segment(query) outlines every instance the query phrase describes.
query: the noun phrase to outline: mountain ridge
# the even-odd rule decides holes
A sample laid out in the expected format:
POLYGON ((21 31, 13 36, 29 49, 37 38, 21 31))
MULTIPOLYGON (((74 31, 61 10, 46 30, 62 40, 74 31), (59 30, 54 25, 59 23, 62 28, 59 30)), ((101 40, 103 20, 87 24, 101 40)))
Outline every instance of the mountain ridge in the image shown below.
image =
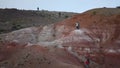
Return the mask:
POLYGON ((42 26, 47 25, 58 22, 59 21, 60 21, 73 16, 74 15, 78 13, 66 12, 59 12, 55 11, 39 10, 20 10, 16 9, 12 8, 14 9, 0 9, 0 33, 5 33, 16 30, 23 28, 35 26, 42 26), (8 28, 5 28, 6 27, 8 28))

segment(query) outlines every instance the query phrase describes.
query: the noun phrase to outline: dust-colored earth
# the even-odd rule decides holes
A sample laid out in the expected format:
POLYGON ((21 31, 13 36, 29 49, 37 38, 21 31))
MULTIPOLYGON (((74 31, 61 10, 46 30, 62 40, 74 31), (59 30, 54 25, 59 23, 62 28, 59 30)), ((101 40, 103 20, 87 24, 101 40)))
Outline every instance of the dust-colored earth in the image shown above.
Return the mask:
POLYGON ((120 9, 118 8, 101 8, 99 9, 95 9, 76 15, 72 17, 57 23, 45 26, 39 27, 31 27, 22 29, 8 33, 0 35, 1 40, 0 49, 0 67, 3 68, 84 68, 84 61, 87 56, 90 60, 90 68, 119 68, 120 59, 120 28, 119 30, 120 24, 120 9), (80 25, 80 29, 75 29, 75 24, 77 21, 80 25))

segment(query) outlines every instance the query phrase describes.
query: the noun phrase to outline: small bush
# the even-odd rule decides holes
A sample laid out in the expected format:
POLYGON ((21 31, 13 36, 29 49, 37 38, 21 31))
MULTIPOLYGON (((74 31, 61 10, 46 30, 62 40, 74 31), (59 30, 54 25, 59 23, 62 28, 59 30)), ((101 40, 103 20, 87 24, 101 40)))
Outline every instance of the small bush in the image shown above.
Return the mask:
POLYGON ((115 7, 118 8, 120 8, 120 6, 115 7))
POLYGON ((6 30, 0 29, 0 34, 4 32, 6 30))
POLYGON ((96 15, 96 11, 93 11, 93 15, 96 15))
POLYGON ((61 17, 61 12, 57 13, 59 14, 59 17, 61 17))
POLYGON ((21 28, 22 28, 21 25, 13 23, 12 26, 12 30, 17 30, 21 28))
POLYGON ((66 15, 65 18, 66 18, 70 17, 66 15))

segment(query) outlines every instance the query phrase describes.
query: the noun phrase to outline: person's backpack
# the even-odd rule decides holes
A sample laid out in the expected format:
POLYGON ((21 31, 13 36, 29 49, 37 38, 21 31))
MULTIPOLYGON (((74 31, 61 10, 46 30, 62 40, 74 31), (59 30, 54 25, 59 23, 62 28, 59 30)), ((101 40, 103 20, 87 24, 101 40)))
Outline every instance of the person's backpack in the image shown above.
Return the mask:
POLYGON ((85 62, 85 64, 89 65, 90 61, 89 63, 89 59, 88 58, 85 62))

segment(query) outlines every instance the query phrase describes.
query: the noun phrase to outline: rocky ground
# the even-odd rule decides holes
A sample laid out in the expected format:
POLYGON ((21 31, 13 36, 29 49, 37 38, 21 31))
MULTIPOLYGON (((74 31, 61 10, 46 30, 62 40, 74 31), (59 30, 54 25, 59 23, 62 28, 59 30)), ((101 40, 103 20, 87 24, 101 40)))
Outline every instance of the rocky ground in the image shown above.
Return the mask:
POLYGON ((120 54, 120 28, 119 30, 120 24, 120 9, 118 8, 99 8, 101 9, 96 9, 90 10, 81 14, 76 15, 71 18, 65 20, 54 24, 44 26, 32 27, 22 29, 8 33, 0 35, 1 41, 0 49, 1 47, 0 56, 0 66, 4 68, 41 68, 39 67, 46 68, 84 68, 84 61, 86 56, 89 57, 90 61, 90 68, 119 68, 120 58, 119 60, 120 54), (75 29, 75 25, 76 21, 80 23, 80 29, 75 29))

